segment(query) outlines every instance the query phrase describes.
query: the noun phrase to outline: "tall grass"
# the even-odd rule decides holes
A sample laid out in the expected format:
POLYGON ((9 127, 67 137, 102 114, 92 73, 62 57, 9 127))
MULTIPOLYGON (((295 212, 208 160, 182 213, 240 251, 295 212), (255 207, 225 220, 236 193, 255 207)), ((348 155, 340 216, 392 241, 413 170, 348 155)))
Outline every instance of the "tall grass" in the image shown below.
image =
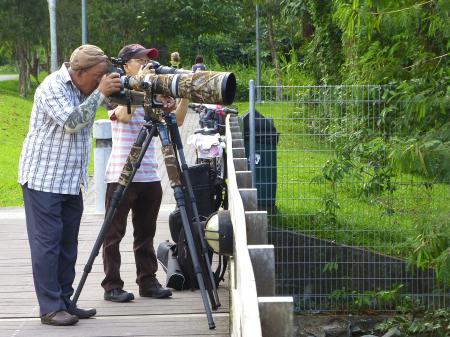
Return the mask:
MULTIPOLYGON (((0 207, 22 205, 23 201, 21 189, 17 181, 18 165, 23 142, 28 130, 29 120, 33 102, 33 97, 36 83, 33 83, 33 89, 27 98, 21 98, 18 94, 18 80, 0 82, 0 183, 0 207)), ((108 118, 106 110, 102 107, 97 112, 96 119, 103 119, 108 118)), ((91 151, 91 158, 89 166, 89 173, 92 174, 93 170, 93 154, 91 151)), ((46 76, 42 73, 42 79, 46 76)))

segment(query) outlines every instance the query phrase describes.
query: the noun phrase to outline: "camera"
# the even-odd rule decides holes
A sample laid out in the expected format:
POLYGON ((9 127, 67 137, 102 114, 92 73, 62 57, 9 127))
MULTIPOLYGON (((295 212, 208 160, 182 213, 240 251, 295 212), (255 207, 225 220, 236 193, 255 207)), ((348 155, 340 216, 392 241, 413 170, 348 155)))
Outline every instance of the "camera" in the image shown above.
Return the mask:
MULTIPOLYGON (((122 66, 126 63, 120 59, 110 58, 111 62, 113 66, 111 70, 119 73, 123 88, 144 93, 153 95, 160 94, 177 98, 186 98, 195 103, 202 103, 230 105, 234 100, 236 89, 236 79, 234 74, 230 72, 225 72, 205 71, 193 73, 190 71, 164 66, 155 61, 150 61, 151 66, 146 66, 143 72, 138 75, 130 76, 125 75, 122 66)), ((139 95, 136 95, 135 104, 139 104, 139 95)))

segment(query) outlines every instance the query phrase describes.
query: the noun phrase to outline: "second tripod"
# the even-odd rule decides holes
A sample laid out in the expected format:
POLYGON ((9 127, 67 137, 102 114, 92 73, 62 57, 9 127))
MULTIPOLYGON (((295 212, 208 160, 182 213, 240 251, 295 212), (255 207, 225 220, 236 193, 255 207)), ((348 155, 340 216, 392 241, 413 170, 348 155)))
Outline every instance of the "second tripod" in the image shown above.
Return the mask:
POLYGON ((154 136, 159 136, 161 142, 164 161, 170 183, 173 190, 177 206, 180 211, 182 222, 190 256, 192 260, 194 271, 199 287, 208 322, 209 329, 215 329, 211 308, 215 310, 221 306, 212 270, 207 244, 203 236, 204 230, 201 226, 200 220, 184 154, 180 135, 174 114, 168 113, 158 113, 152 108, 146 107, 145 123, 142 127, 136 140, 131 149, 121 174, 109 208, 106 211, 105 218, 79 283, 72 300, 71 308, 75 307, 83 287, 90 272, 94 261, 98 253, 116 212, 133 179, 154 136), (189 202, 194 214, 194 219, 189 219, 186 209, 189 202))

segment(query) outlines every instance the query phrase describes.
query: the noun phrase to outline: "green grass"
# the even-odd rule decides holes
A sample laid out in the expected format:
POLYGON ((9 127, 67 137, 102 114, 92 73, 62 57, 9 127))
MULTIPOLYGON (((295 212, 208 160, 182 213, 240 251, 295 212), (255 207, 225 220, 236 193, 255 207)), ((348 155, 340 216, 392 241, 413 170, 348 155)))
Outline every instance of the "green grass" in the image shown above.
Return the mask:
MULTIPOLYGON (((304 120, 293 119, 295 106, 287 104, 257 104, 256 109, 266 117, 272 117, 280 137, 277 149, 277 185, 276 198, 277 212, 269 216, 271 224, 280 227, 300 231, 306 234, 353 246, 358 246, 373 250, 398 256, 405 256, 405 242, 417 235, 413 227, 418 223, 425 223, 433 226, 450 219, 450 184, 434 183, 430 189, 426 179, 409 174, 399 174, 393 178, 396 189, 391 193, 385 192, 368 198, 360 196, 361 181, 351 176, 346 176, 343 181, 337 184, 335 192, 331 184, 323 179, 322 167, 333 155, 332 147, 324 137, 312 136, 304 120), (330 220, 330 214, 325 206, 326 201, 332 199, 339 207, 332 208, 336 216, 336 221, 330 220)), ((248 103, 237 103, 241 116, 248 111, 248 103)))
POLYGON ((17 69, 16 69, 15 65, 9 64, 5 65, 1 65, 0 68, 0 74, 15 74, 17 73, 17 69))
MULTIPOLYGON (((22 98, 18 95, 18 81, 5 81, 0 83, 0 183, 0 207, 24 205, 20 186, 17 182, 18 165, 23 142, 28 130, 29 120, 33 102, 33 93, 30 93, 26 99, 22 98)), ((107 118, 107 112, 102 106, 97 113, 96 119, 102 119, 107 118)), ((89 168, 89 173, 92 174, 93 170, 93 152, 92 150, 89 168)), ((42 73, 42 79, 46 76, 42 73)))
POLYGON ((0 182, 0 206, 13 206, 23 204, 22 195, 20 188, 17 182, 18 163, 22 146, 23 140, 28 130, 28 125, 32 104, 32 98, 22 99, 17 93, 17 81, 7 81, 5 82, 0 82, 0 182))

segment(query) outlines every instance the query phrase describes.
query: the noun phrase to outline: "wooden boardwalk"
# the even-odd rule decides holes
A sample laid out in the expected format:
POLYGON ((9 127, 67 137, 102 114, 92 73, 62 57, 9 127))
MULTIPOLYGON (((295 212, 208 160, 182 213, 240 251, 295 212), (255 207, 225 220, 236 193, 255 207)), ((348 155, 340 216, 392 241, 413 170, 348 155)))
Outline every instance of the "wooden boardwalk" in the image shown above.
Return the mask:
MULTIPOLYGON (((209 330, 201 298, 200 291, 174 291, 171 299, 140 298, 138 293, 132 244, 132 225, 129 221, 127 233, 121 245, 122 259, 121 273, 125 283, 125 289, 134 293, 136 298, 133 302, 121 304, 103 300, 103 290, 100 285, 103 276, 102 261, 100 255, 96 260, 82 292, 78 303, 80 307, 94 307, 98 310, 95 318, 80 321, 73 327, 53 327, 40 324, 38 305, 34 291, 28 242, 23 207, 15 208, 0 208, 0 337, 45 337, 156 336, 229 336, 229 288, 227 282, 219 287, 219 296, 222 304, 221 308, 213 313, 216 329, 209 330)), ((95 213, 94 196, 89 192, 85 199, 85 210, 79 234, 79 255, 76 267, 77 275, 74 287, 78 283, 103 221, 103 215, 95 213)), ((160 242, 170 238, 167 218, 175 206, 171 189, 168 184, 165 168, 161 167, 164 191, 163 204, 159 213, 157 230, 155 240, 155 250, 160 242)), ((181 129, 184 142, 188 134, 197 127, 197 116, 193 113, 188 113, 185 123, 181 129)), ((193 149, 185 144, 185 156, 191 163, 193 156, 193 149)), ((160 269, 157 276, 161 283, 165 285, 165 273, 160 269)), ((90 191, 95 191, 91 185, 90 191)))

